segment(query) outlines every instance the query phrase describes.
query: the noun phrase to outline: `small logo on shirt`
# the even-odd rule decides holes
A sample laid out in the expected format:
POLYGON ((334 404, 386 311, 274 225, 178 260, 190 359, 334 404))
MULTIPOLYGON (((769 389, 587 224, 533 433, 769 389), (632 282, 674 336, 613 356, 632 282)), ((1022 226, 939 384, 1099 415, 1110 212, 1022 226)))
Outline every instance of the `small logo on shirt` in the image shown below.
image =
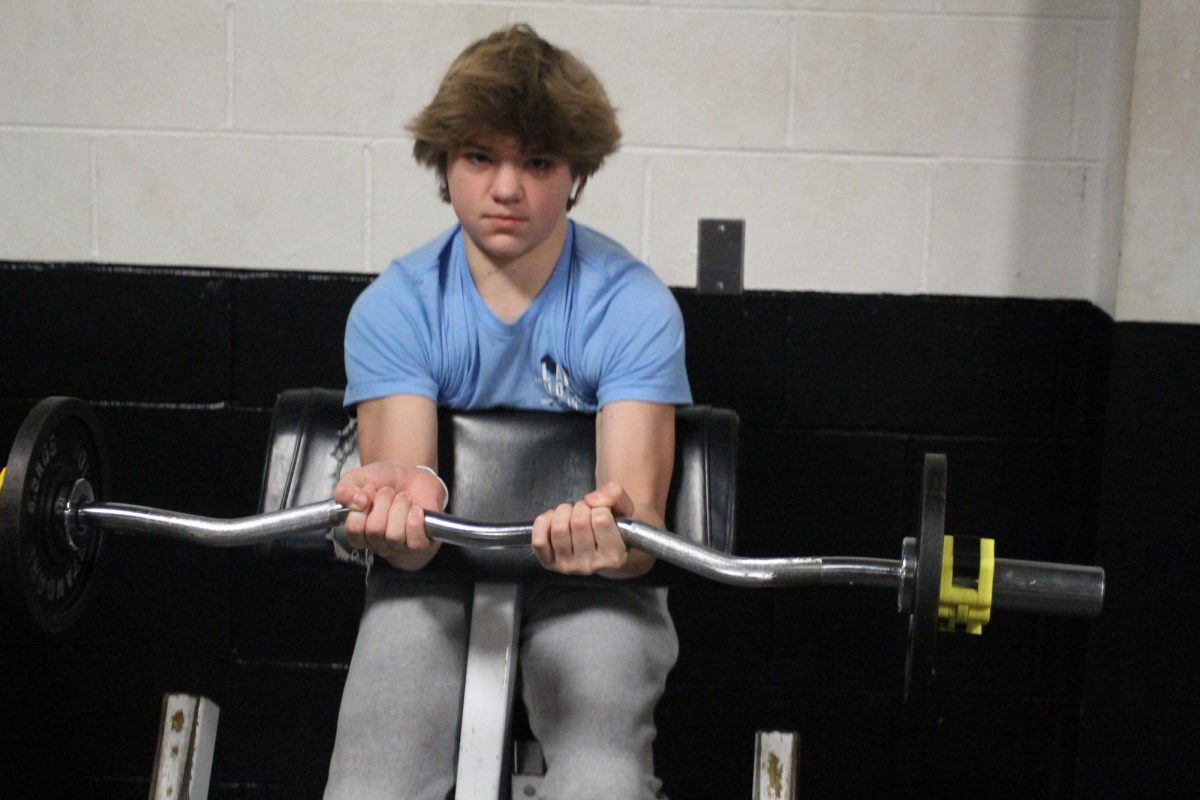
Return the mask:
POLYGON ((561 405, 576 411, 586 411, 591 410, 590 404, 580 397, 571 385, 570 377, 566 369, 555 361, 550 355, 542 357, 540 364, 540 383, 547 396, 542 402, 546 405, 561 405))

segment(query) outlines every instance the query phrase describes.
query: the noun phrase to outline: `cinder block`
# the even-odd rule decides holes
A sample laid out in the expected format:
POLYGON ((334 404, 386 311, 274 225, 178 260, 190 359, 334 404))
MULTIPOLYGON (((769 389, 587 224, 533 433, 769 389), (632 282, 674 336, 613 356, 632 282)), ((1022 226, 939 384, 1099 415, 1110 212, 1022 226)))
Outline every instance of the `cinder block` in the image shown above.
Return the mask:
POLYGON ((131 136, 103 138, 97 142, 100 257, 105 261, 181 265, 356 271, 363 267, 363 150, 357 144, 274 139, 131 136))
POLYGON ((900 17, 870 16, 801 16, 796 19, 796 100, 794 110, 794 144, 797 148, 820 151, 1025 157, 1064 157, 1072 155, 1070 131, 1075 67, 1074 26, 1065 22, 1029 19, 977 19, 928 16, 900 17))
POLYGON ((935 0, 936 9, 956 14, 976 14, 1087 18, 1109 18, 1120 14, 1131 5, 1127 0, 935 0))
POLYGON ((1184 10, 1186 4, 1146 4, 1142 6, 1132 106, 1121 264, 1117 300, 1118 319, 1200 324, 1200 196, 1195 189, 1200 183, 1200 144, 1200 99, 1197 92, 1196 54, 1200 52, 1200 30, 1195 23, 1197 12, 1184 10))
MULTIPOLYGON (((653 0, 654 5, 673 7, 694 7, 748 9, 789 9, 795 4, 795 0, 653 0)), ((639 0, 640 4, 645 5, 651 4, 651 0, 639 0)))
POLYGON ((1119 22, 1082 25, 1078 33, 1079 65, 1079 83, 1077 93, 1075 123, 1075 154, 1083 158, 1100 159, 1117 159, 1128 128, 1128 108, 1133 79, 1132 53, 1136 47, 1136 19, 1133 23, 1119 22))
POLYGON ((651 160, 650 262, 671 285, 695 286, 698 220, 705 217, 746 219, 745 289, 910 293, 919 290, 925 233, 926 169, 922 163, 876 160, 852 161, 752 156, 655 156, 651 160))
POLYGON ((642 231, 644 183, 646 159, 644 155, 622 151, 610 158, 586 186, 576 209, 571 212, 573 218, 600 231, 621 244, 631 253, 640 258, 645 258, 642 248, 642 231))
POLYGON ((431 98, 453 58, 470 42, 504 25, 507 15, 505 8, 444 4, 348 3, 269 2, 237 3, 234 105, 236 127, 261 131, 293 131, 404 136, 404 126, 431 98))
POLYGON ((439 199, 437 179, 433 171, 419 166, 411 156, 412 140, 377 143, 371 147, 371 236, 369 266, 371 270, 381 271, 394 259, 407 253, 455 224, 455 216, 450 206, 439 199))
POLYGON ((810 11, 883 12, 891 13, 913 11, 929 11, 934 9, 937 0, 652 0, 655 5, 729 8, 734 10, 755 9, 780 9, 810 11))
POLYGON ((86 261, 90 254, 91 208, 91 175, 89 145, 86 137, 71 135, 3 132, 0 136, 0 229, 0 260, 86 261))
POLYGON ((740 15, 721 11, 695 9, 554 7, 539 6, 521 9, 517 20, 530 22, 545 38, 576 53, 596 71, 618 111, 627 144, 754 148, 779 147, 786 143, 789 25, 787 16, 764 13, 740 15))
POLYGON ((226 93, 226 43, 224 3, 214 2, 121 4, 94 0, 43 0, 27 3, 7 3, 0 11, 0 121, 9 122, 123 127, 216 128, 224 124, 226 93))
POLYGON ((1080 165, 1053 165, 974 163, 941 164, 934 171, 929 282, 930 292, 946 294, 1092 299, 1095 278, 1094 247, 1088 222, 1094 207, 1103 198, 1102 171, 1080 165))

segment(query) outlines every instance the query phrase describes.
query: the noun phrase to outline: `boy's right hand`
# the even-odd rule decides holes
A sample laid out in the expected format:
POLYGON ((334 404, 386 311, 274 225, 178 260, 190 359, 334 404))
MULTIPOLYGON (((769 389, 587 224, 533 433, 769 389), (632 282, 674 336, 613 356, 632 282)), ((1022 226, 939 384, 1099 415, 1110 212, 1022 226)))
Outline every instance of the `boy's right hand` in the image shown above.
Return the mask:
POLYGON ((435 556, 440 544, 427 536, 424 523, 424 509, 441 510, 443 488, 437 478, 425 471, 402 465, 376 462, 344 474, 332 493, 334 500, 352 510, 345 520, 348 542, 355 548, 369 550, 396 567, 407 570, 419 570, 435 556))

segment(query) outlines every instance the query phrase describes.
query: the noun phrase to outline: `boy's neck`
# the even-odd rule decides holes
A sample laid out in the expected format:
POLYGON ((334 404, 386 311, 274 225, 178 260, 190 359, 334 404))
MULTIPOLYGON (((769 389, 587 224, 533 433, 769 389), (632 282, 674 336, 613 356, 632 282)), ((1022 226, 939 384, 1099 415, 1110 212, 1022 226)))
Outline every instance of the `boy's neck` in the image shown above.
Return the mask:
POLYGON ((507 324, 513 324, 527 310, 551 278, 562 253, 566 238, 568 219, 565 214, 552 233, 534 249, 514 259, 508 260, 494 258, 478 246, 469 236, 465 237, 465 253, 473 281, 482 299, 496 317, 507 324))

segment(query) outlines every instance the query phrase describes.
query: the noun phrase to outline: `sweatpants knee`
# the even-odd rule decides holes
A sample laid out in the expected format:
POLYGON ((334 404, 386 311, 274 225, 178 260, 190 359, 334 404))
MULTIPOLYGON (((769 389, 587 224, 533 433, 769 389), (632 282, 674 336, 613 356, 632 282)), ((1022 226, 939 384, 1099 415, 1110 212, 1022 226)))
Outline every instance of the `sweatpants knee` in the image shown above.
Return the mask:
POLYGON ((538 794, 538 800, 613 800, 618 797, 627 800, 654 800, 662 784, 653 774, 652 766, 644 761, 621 751, 589 750, 562 754, 552 762, 548 761, 546 777, 538 794))

